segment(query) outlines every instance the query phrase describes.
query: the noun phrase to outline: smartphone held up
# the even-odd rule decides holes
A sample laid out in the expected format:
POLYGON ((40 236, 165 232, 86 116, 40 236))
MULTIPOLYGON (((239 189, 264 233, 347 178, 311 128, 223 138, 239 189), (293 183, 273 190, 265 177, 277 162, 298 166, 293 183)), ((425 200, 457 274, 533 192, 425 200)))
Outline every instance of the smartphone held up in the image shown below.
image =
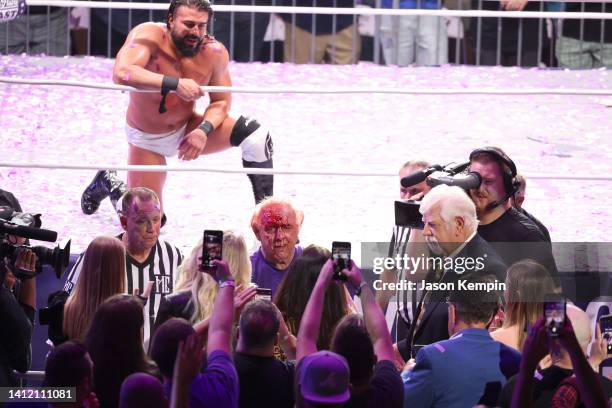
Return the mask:
POLYGON ((334 241, 332 244, 332 259, 334 266, 334 273, 332 279, 342 281, 346 281, 347 277, 341 271, 346 268, 350 268, 351 264, 351 242, 346 242, 334 241))
POLYGON ((601 332, 602 338, 606 340, 607 346, 607 354, 612 356, 612 314, 609 315, 601 316, 599 321, 600 325, 601 332))
POLYGON ((566 299, 563 295, 557 294, 548 294, 545 296, 544 307, 544 315, 546 328, 549 335, 553 337, 559 336, 565 324, 566 314, 566 299))
POLYGON ((222 260, 223 235, 223 231, 217 230, 205 230, 203 234, 202 261, 201 267, 202 271, 210 274, 214 277, 217 275, 212 260, 222 260))

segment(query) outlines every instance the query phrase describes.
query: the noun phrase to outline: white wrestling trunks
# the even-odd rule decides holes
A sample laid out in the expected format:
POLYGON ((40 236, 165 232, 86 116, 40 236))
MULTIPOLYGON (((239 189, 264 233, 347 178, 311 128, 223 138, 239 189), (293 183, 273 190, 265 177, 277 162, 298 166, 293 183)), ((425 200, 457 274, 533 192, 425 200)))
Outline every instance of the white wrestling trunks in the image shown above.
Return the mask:
POLYGON ((179 146, 185 134, 187 124, 177 130, 165 133, 157 134, 152 134, 133 128, 126 123, 125 128, 128 143, 143 149, 151 151, 167 157, 171 157, 176 155, 179 146))

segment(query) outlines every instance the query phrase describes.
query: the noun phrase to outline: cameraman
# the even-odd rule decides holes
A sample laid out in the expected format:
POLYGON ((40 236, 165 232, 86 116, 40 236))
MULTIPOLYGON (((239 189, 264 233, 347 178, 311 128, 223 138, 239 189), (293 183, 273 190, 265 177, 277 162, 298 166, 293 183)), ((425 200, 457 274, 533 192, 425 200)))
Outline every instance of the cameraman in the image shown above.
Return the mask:
POLYGON ((18 248, 13 271, 4 260, 0 260, 0 327, 5 334, 0 337, 0 387, 16 385, 16 380, 12 374, 13 369, 25 373, 29 368, 31 360, 31 352, 30 345, 36 309, 36 282, 35 278, 28 279, 21 282, 19 293, 17 297, 5 284, 5 279, 9 273, 21 271, 33 272, 36 268, 37 257, 30 249, 18 248))
POLYGON ((508 265, 527 258, 533 259, 547 268, 553 278, 558 282, 558 271, 552 253, 552 248, 550 243, 537 225, 529 218, 512 207, 512 198, 517 192, 520 186, 517 177, 517 170, 513 161, 499 147, 482 147, 471 152, 470 159, 469 171, 479 173, 482 179, 480 187, 476 189, 470 189, 469 194, 476 207, 479 221, 478 234, 490 243, 499 243, 495 248, 504 261, 508 265))
POLYGON ((0 206, 7 206, 13 209, 13 211, 19 212, 23 212, 20 205, 17 199, 12 193, 2 189, 0 189, 0 206))

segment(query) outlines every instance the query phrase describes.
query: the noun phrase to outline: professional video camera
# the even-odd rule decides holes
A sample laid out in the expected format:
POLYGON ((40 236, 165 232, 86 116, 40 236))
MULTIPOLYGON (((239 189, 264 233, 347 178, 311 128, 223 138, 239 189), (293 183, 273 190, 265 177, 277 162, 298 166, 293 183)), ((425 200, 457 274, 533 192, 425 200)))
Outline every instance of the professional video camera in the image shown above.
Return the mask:
MULTIPOLYGON (((401 179, 400 183, 404 187, 408 187, 426 181, 429 187, 434 187, 443 184, 451 186, 457 186, 466 190, 479 188, 482 181, 480 174, 475 172, 468 172, 469 162, 458 164, 452 163, 445 166, 435 165, 428 168, 413 173, 401 179)), ((419 211, 420 202, 412 200, 397 200, 395 203, 395 224, 399 226, 404 226, 419 229, 423 229, 424 225, 422 221, 422 216, 419 211)))
POLYGON ((41 224, 40 218, 40 214, 35 214, 15 212, 11 207, 5 206, 0 206, 0 262, 4 262, 5 257, 9 259, 9 265, 14 266, 18 248, 26 248, 31 250, 38 256, 38 261, 34 272, 27 271, 17 268, 11 268, 16 277, 20 279, 28 279, 33 277, 42 271, 42 265, 45 264, 52 266, 58 279, 60 278, 68 265, 70 252, 70 240, 64 240, 59 245, 52 249, 42 246, 37 246, 19 245, 12 243, 9 236, 13 236, 50 242, 55 242, 57 239, 57 232, 40 228, 41 224))

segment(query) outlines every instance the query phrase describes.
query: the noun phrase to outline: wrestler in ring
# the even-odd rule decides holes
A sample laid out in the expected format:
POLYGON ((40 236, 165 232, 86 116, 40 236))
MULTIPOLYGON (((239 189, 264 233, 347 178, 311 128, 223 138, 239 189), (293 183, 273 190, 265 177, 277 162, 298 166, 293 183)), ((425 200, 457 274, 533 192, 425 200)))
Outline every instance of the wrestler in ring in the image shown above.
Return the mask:
MULTIPOLYGON (((194 111, 195 101, 204 95, 200 86, 232 86, 228 66, 228 53, 223 45, 207 34, 207 28, 214 12, 207 0, 173 0, 170 5, 166 23, 144 23, 132 29, 117 56, 113 72, 113 82, 141 89, 156 89, 161 93, 131 92, 125 127, 128 144, 128 165, 166 165, 166 158, 176 155, 183 160, 193 160, 204 154, 215 153, 237 145, 242 149, 243 166, 247 168, 272 168, 272 141, 269 133, 255 119, 241 116, 237 120, 227 115, 231 105, 231 93, 217 92, 209 94, 210 102, 203 115, 194 111)), ((107 170, 98 172, 81 197, 81 208, 86 215, 96 212, 101 201, 109 196, 115 206, 125 190, 125 184, 117 178, 116 172, 107 170)), ((157 193, 161 204, 166 172, 128 172, 128 187, 148 187, 157 193)), ((273 194, 273 175, 249 175, 256 203, 273 194)))

